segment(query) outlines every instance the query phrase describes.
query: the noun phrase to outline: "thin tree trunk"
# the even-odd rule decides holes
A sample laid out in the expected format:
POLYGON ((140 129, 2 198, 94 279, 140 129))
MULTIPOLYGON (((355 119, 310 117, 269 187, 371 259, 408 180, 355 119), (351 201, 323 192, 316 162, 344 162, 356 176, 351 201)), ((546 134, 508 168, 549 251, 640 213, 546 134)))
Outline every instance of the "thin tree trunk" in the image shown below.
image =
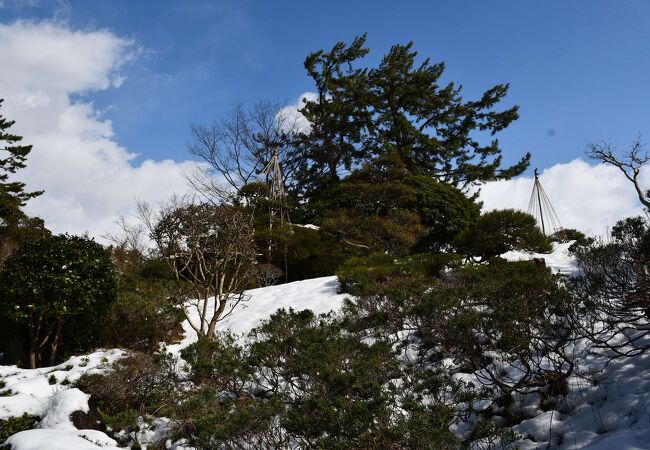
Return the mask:
POLYGON ((56 329, 54 338, 50 345, 51 349, 49 357, 49 365, 54 367, 56 360, 56 356, 58 347, 61 341, 62 333, 62 328, 63 322, 62 320, 58 320, 56 325, 56 329))
POLYGON ((30 336, 29 360, 30 369, 35 369, 37 362, 37 356, 39 349, 38 339, 36 335, 37 334, 36 329, 36 325, 31 323, 29 328, 30 336))

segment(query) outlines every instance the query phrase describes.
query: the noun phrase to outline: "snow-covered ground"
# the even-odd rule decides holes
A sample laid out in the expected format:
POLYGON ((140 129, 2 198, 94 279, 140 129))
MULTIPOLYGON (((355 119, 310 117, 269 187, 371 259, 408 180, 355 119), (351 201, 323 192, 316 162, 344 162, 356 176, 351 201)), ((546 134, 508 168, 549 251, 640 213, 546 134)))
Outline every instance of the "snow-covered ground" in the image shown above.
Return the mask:
MULTIPOLYGON (((114 449, 117 443, 105 434, 95 430, 77 430, 69 420, 69 415, 76 410, 88 411, 88 395, 76 389, 68 389, 70 383, 75 381, 84 373, 102 371, 123 354, 122 350, 97 351, 89 355, 74 357, 57 366, 39 369, 20 369, 15 366, 0 366, 0 379, 6 383, 5 391, 10 390, 12 395, 0 396, 0 420, 20 416, 25 413, 40 417, 37 428, 16 434, 6 442, 15 450, 69 450, 114 449)), ((247 291, 248 300, 237 307, 231 315, 219 324, 220 329, 227 329, 237 334, 245 334, 279 308, 310 309, 319 314, 338 309, 346 296, 337 293, 338 282, 335 276, 331 276, 247 291)), ((177 354, 184 348, 197 340, 196 334, 186 321, 183 325, 185 335, 181 342, 167 347, 168 352, 177 354)), ((198 323, 198 315, 194 319, 198 323)))
POLYGON ((69 388, 70 384, 77 380, 82 374, 102 372, 114 361, 124 355, 122 350, 96 351, 86 356, 76 356, 57 366, 37 369, 20 369, 15 366, 0 366, 0 378, 5 384, 0 400, 0 420, 27 414, 41 418, 35 429, 17 433, 6 441, 16 450, 67 450, 116 449, 117 442, 98 430, 79 430, 71 423, 70 416, 75 411, 89 412, 88 400, 90 396, 75 388, 69 388))
MULTIPOLYGON (((537 409, 537 416, 521 423, 515 430, 525 437, 530 437, 520 442, 521 450, 544 449, 641 450, 650 448, 650 355, 642 355, 631 358, 618 360, 612 363, 601 373, 596 375, 594 381, 574 376, 569 379, 570 390, 563 405, 545 413, 537 409)), ((583 371, 602 368, 603 362, 602 358, 582 358, 577 361, 583 371)))
POLYGON ((554 244, 553 252, 549 254, 527 253, 519 251, 513 251, 503 254, 502 257, 508 260, 513 261, 529 260, 533 258, 541 258, 545 260, 547 266, 552 269, 555 273, 560 273, 564 275, 573 275, 577 270, 573 261, 568 252, 569 247, 571 246, 572 242, 567 243, 554 244))
MULTIPOLYGON (((614 362, 591 380, 575 376, 569 380, 570 391, 562 405, 551 411, 540 411, 534 397, 525 411, 530 417, 514 429, 524 437, 519 443, 522 449, 550 448, 567 449, 625 450, 650 449, 650 356, 642 355, 614 362)), ((0 419, 27 413, 41 417, 36 429, 18 433, 7 441, 14 450, 34 450, 38 449, 67 450, 115 449, 116 442, 103 433, 93 430, 76 430, 68 417, 75 410, 88 411, 88 396, 77 389, 69 389, 69 382, 75 381, 83 372, 104 370, 108 364, 124 354, 120 350, 97 351, 87 356, 75 357, 56 367, 31 370, 19 369, 14 366, 0 366, 0 376, 13 395, 0 396, 0 419)), ((243 335, 279 308, 310 309, 317 313, 339 309, 345 296, 337 293, 338 283, 335 277, 324 277, 249 291, 250 299, 220 324, 221 328, 243 335)), ((514 252, 505 255, 508 259, 516 260, 534 257, 544 258, 548 266, 557 272, 571 274, 576 270, 567 252, 568 244, 561 244, 549 255, 530 255, 514 252)), ((585 353, 576 361, 583 372, 603 367, 603 359, 585 353)), ((184 323, 185 336, 180 343, 168 347, 168 351, 176 353, 196 340, 196 335, 186 322, 184 323)))
MULTIPOLYGON (((221 330, 228 330, 239 335, 245 334, 280 308, 297 310, 310 309, 317 314, 325 313, 340 308, 346 295, 337 293, 339 284, 336 276, 329 276, 251 290, 246 292, 246 300, 238 305, 231 314, 218 324, 217 328, 221 330)), ((166 350, 176 355, 181 350, 197 340, 196 333, 186 320, 183 324, 184 337, 180 343, 168 346, 166 350)), ((197 310, 190 307, 188 311, 194 323, 200 323, 197 310)), ((213 303, 209 302, 208 309, 213 308, 213 303)))

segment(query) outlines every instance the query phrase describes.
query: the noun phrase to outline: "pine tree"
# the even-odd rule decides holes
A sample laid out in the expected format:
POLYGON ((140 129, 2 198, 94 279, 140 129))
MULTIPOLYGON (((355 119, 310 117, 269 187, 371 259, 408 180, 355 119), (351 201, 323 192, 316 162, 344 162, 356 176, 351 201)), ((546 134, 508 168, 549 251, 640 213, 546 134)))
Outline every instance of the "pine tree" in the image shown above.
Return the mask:
MULTIPOLYGON (((42 191, 30 192, 25 192, 25 183, 11 179, 11 175, 15 174, 18 170, 26 167, 26 158, 32 149, 32 145, 21 145, 22 137, 11 133, 7 130, 16 122, 7 119, 0 115, 0 267, 8 256, 12 253, 26 240, 36 237, 45 237, 51 233, 45 228, 43 220, 36 217, 28 217, 21 209, 27 200, 42 194, 42 191)), ((4 100, 0 99, 0 108, 4 100)))
POLYGON ((406 169, 401 176, 426 175, 463 189, 474 183, 498 179, 508 179, 523 172, 529 164, 530 154, 525 155, 511 167, 502 168, 502 150, 495 136, 518 118, 518 106, 513 106, 500 111, 495 110, 508 92, 508 84, 500 84, 489 89, 477 100, 463 100, 460 88, 453 83, 441 85, 440 80, 445 68, 444 63, 431 63, 428 58, 418 63, 418 53, 412 50, 413 43, 394 45, 376 67, 359 67, 361 61, 368 53, 365 35, 356 38, 349 46, 340 41, 330 52, 319 51, 308 56, 305 62, 306 69, 315 82, 318 96, 317 101, 307 101, 302 111, 312 125, 310 133, 301 136, 300 150, 304 164, 302 187, 308 191, 310 187, 336 182, 349 171, 369 163, 380 166, 378 170, 386 170, 385 164, 392 161, 406 169))
POLYGON ((367 69, 352 69, 353 62, 367 54, 369 50, 363 47, 365 35, 355 39, 351 45, 347 46, 342 42, 337 43, 328 53, 322 50, 310 54, 305 61, 305 68, 316 84, 317 101, 306 101, 301 113, 310 121, 311 127, 308 134, 301 134, 297 143, 303 170, 298 172, 298 183, 308 189, 340 181, 339 170, 350 170, 355 163, 363 157, 361 143, 364 124, 369 121, 364 106, 367 102, 367 69))
MULTIPOLYGON (((27 218, 21 210, 27 200, 42 194, 42 191, 32 192, 25 192, 25 183, 18 181, 10 181, 10 175, 15 174, 17 170, 26 168, 25 160, 32 149, 32 145, 21 145, 22 136, 11 134, 8 130, 16 122, 7 119, 0 114, 0 222, 3 228, 12 228, 18 226, 20 222, 27 218)), ((4 100, 0 98, 0 108, 4 100)))

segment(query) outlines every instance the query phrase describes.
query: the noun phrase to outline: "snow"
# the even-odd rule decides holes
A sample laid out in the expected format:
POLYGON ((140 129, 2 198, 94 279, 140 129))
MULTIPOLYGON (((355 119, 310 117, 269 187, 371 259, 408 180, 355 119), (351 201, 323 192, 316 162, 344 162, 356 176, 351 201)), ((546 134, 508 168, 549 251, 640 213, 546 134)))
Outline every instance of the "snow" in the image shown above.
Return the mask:
POLYGON ((25 414, 41 416, 49 405, 50 399, 61 390, 67 389, 67 385, 77 380, 82 374, 102 372, 114 361, 124 355, 124 351, 115 349, 106 351, 98 351, 85 356, 76 356, 56 366, 36 369, 21 369, 14 366, 0 366, 0 378, 6 385, 3 390, 9 390, 12 395, 6 396, 0 396, 0 420, 25 414))
POLYGON ((117 442, 98 430, 76 430, 69 416, 76 411, 87 412, 89 395, 75 388, 67 387, 85 373, 96 373, 104 371, 116 360, 126 353, 121 350, 115 350, 100 351, 84 356, 76 356, 57 366, 37 369, 21 369, 14 366, 0 366, 0 378, 7 386, 2 390, 8 390, 11 395, 0 396, 0 420, 27 414, 40 417, 35 429, 21 432, 14 435, 5 442, 15 450, 34 450, 39 449, 62 450, 111 449, 116 448, 117 442))
POLYGON ((88 401, 91 395, 83 393, 80 389, 75 388, 59 391, 50 398, 42 414, 41 419, 37 427, 43 429, 57 429, 74 431, 75 427, 70 419, 70 415, 76 411, 89 412, 88 401))
MULTIPOLYGON (((513 428, 523 438, 516 444, 523 450, 542 448, 558 449, 637 450, 650 448, 650 375, 650 354, 617 360, 605 366, 603 357, 589 353, 586 344, 577 343, 577 372, 569 380, 569 393, 553 410, 541 411, 539 394, 520 395, 516 406, 521 414, 529 418, 513 428)), ((115 449, 117 444, 113 439, 96 430, 76 430, 70 420, 70 414, 75 411, 88 411, 88 395, 76 389, 69 389, 64 380, 74 381, 83 373, 104 370, 111 362, 124 355, 123 351, 111 350, 73 358, 55 367, 31 370, 0 366, 0 376, 14 395, 0 397, 0 419, 27 413, 41 417, 36 429, 21 432, 11 437, 6 443, 11 445, 13 450, 33 450, 46 448, 56 450, 115 449), (53 385, 48 381, 52 375, 57 379, 53 385)), ((324 277, 248 291, 249 299, 218 325, 220 329, 227 329, 239 335, 247 333, 279 308, 310 309, 317 314, 339 309, 347 295, 338 293, 337 277, 324 277)), ((550 254, 528 254, 520 252, 510 252, 503 256, 510 260, 542 258, 554 272, 571 275, 576 269, 567 251, 570 244, 558 244, 550 254)), ((152 424, 141 423, 140 442, 152 441, 160 433, 165 433, 167 424, 163 418, 152 424)), ((168 351, 177 354, 197 339, 196 334, 185 321, 185 335, 180 343, 167 347, 168 351)), ((476 374, 458 373, 454 378, 476 383, 476 374)))
POLYGON ((11 446, 12 450, 96 450, 100 449, 109 450, 118 449, 115 442, 102 433, 103 438, 95 439, 97 436, 89 435, 85 437, 69 432, 58 430, 46 429, 44 430, 29 430, 18 433, 10 437, 5 443, 11 446))
POLYGON ((315 230, 320 230, 320 227, 316 225, 312 224, 291 224, 291 226, 296 227, 305 228, 315 230))
POLYGON ((567 243, 555 244, 552 252, 547 254, 539 253, 530 253, 519 251, 511 251, 501 255, 504 258, 511 261, 517 261, 534 259, 544 259, 547 266, 551 268, 555 273, 559 273, 565 275, 572 275, 576 274, 577 270, 573 261, 568 252, 569 248, 574 241, 567 243))
POLYGON ((610 364, 602 371, 604 361, 599 358, 580 358, 578 362, 582 364, 581 373, 594 373, 596 382, 590 382, 579 376, 572 376, 569 380, 570 391, 559 411, 547 411, 521 423, 516 429, 518 433, 534 439, 525 439, 520 442, 522 450, 528 449, 545 448, 550 444, 551 448, 592 449, 606 449, 629 450, 650 448, 650 379, 647 375, 650 371, 650 355, 641 355, 631 358, 616 360, 610 364))
MULTIPOLYGON (((216 326, 221 330, 228 330, 235 334, 242 335, 247 333, 280 308, 300 310, 309 309, 317 314, 326 313, 333 310, 338 310, 348 295, 338 293, 339 284, 336 276, 329 276, 262 288, 250 290, 245 293, 248 298, 245 302, 240 303, 236 309, 216 326)), ((168 346, 167 351, 176 354, 181 350, 197 340, 197 334, 190 326, 188 322, 183 321, 184 337, 180 343, 168 346)), ((194 323, 200 323, 197 310, 188 310, 194 323)), ((207 307, 213 308, 212 300, 207 307)))
MULTIPOLYGON (((650 355, 641 355, 607 362, 607 358, 590 352, 586 342, 577 343, 576 373, 568 379, 569 393, 553 410, 543 411, 539 408, 538 393, 521 398, 520 411, 531 417, 513 428, 523 437, 517 444, 521 450, 546 449, 638 450, 650 448, 650 376, 650 355)), ((501 256, 512 261, 525 260, 533 258, 543 258, 548 266, 556 273, 575 276, 577 269, 568 252, 571 243, 556 244, 551 254, 535 254, 520 252, 509 252, 501 256)), ((466 381, 472 381, 473 374, 457 374, 466 381)))

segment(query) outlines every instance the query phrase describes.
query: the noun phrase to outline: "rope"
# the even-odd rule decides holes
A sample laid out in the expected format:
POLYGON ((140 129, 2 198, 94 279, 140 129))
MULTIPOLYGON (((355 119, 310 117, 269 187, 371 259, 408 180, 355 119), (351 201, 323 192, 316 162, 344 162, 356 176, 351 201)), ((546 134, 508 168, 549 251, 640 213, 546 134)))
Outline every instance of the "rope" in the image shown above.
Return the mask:
POLYGON ((531 215, 534 216, 538 224, 544 233, 548 235, 562 229, 562 226, 558 216, 548 196, 540 183, 539 176, 536 168, 534 172, 535 176, 533 190, 530 198, 527 212, 531 215))

